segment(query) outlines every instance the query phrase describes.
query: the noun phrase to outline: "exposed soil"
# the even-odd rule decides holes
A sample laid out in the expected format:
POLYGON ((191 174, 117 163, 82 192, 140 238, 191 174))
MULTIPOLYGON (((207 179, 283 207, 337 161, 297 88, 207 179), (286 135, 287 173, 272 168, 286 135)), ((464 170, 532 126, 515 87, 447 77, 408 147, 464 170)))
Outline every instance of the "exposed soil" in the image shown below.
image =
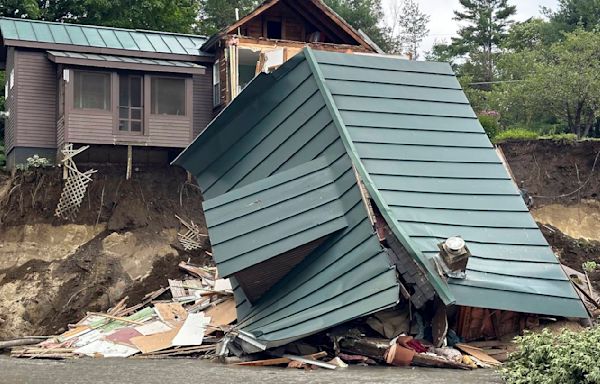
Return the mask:
POLYGON ((540 207, 551 204, 557 204, 569 205, 585 200, 600 200, 600 145, 600 141, 560 142, 549 140, 535 140, 533 141, 518 141, 502 143, 501 147, 518 184, 523 186, 533 198, 535 207, 540 207), (596 166, 593 165, 597 157, 596 166))
MULTIPOLYGON (((575 239, 564 234, 557 228, 549 225, 539 224, 543 234, 552 247, 560 262, 578 271, 582 271, 582 264, 589 261, 594 261, 600 265, 600 242, 596 241, 590 241, 583 239, 575 239)), ((589 274, 590 279, 595 290, 600 293, 600 271, 596 271, 589 274)))
POLYGON ((19 174, 11 180, 7 175, 0 175, 0 339, 32 334, 53 334, 62 330, 65 324, 76 322, 88 311, 104 311, 127 295, 131 304, 137 303, 145 294, 168 284, 167 279, 181 277, 182 273, 177 266, 180 261, 190 259, 198 265, 211 262, 203 250, 187 253, 178 245, 177 234, 181 225, 175 214, 192 221, 206 234, 206 227, 201 207, 202 197, 197 187, 187 183, 187 175, 182 169, 170 167, 138 169, 131 181, 125 181, 125 170, 121 167, 101 167, 95 175, 75 221, 69 222, 53 216, 62 191, 62 170, 55 169, 19 174))

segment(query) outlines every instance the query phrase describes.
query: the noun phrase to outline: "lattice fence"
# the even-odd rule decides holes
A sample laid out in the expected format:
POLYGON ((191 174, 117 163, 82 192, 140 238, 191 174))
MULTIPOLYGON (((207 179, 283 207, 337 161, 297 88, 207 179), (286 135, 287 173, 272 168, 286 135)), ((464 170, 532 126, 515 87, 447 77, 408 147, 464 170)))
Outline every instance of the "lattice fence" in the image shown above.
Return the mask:
POLYGON ((61 194, 61 198, 55 211, 55 216, 60 217, 64 219, 73 221, 76 217, 83 199, 87 191, 88 185, 92 180, 91 176, 98 171, 92 169, 84 172, 79 171, 73 159, 73 157, 89 148, 89 146, 82 147, 78 149, 74 150, 72 144, 67 144, 61 152, 63 153, 63 158, 62 162, 67 171, 67 178, 61 194))
POLYGON ((186 251, 190 251, 195 250, 203 248, 202 247, 203 238, 208 236, 200 233, 200 228, 195 224, 191 220, 189 223, 180 217, 176 215, 176 217, 187 230, 186 232, 182 233, 178 233, 178 238, 180 242, 186 251))

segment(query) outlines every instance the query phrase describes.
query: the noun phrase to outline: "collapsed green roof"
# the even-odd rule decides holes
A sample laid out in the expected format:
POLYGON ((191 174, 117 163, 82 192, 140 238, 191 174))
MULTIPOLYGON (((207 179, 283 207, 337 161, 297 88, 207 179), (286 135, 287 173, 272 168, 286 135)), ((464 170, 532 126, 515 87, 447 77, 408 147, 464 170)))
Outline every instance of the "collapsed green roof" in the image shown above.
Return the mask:
MULTIPOLYGON (((174 162, 194 173, 205 196, 209 234, 215 245, 216 262, 248 251, 248 244, 219 255, 222 240, 244 235, 252 243, 253 238, 245 225, 231 225, 226 233, 217 229, 223 219, 211 213, 216 200, 237 206, 234 194, 252 196, 244 190, 275 184, 274 178, 293 180, 304 167, 316 167, 315 161, 346 165, 348 171, 356 169, 369 194, 394 234, 423 271, 441 299, 448 304, 570 317, 587 317, 587 312, 526 207, 517 188, 486 135, 448 64, 409 61, 373 55, 356 55, 305 50, 271 74, 260 74, 174 162), (444 279, 438 274, 431 258, 438 253, 438 243, 452 236, 463 236, 471 252, 465 279, 444 279)), ((346 227, 332 234, 333 229, 313 223, 314 234, 304 240, 325 239, 314 249, 304 252, 287 273, 260 296, 249 300, 239 283, 235 283, 239 325, 269 345, 277 345, 395 304, 398 298, 394 274, 370 224, 355 181, 351 193, 356 195, 354 208, 346 213, 346 227), (348 243, 339 263, 340 252, 333 244, 348 243), (369 294, 381 298, 369 306, 369 294), (351 281, 361 281, 359 289, 351 281)), ((282 207, 289 198, 285 193, 270 197, 269 208, 252 211, 257 223, 276 223, 300 213, 282 207)), ((290 234, 276 225, 269 230, 271 243, 283 242, 290 234)), ((254 259, 256 265, 285 254, 273 252, 254 259)), ((299 204, 305 190, 299 186, 293 198, 299 204)))

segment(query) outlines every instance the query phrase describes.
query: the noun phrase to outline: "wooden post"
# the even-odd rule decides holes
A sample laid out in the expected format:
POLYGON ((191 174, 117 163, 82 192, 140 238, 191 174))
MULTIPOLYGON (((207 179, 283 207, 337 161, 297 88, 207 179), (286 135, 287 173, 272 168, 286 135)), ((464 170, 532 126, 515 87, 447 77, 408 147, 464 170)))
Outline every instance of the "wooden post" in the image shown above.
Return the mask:
POLYGON ((127 150, 127 167, 126 180, 130 180, 132 176, 132 145, 128 145, 127 150))

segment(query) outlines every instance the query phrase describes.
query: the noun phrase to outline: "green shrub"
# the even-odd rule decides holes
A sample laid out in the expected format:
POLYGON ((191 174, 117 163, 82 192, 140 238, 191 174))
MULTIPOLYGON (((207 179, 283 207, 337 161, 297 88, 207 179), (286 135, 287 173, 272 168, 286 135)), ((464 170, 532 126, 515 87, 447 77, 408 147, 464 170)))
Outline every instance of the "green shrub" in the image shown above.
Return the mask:
POLYGON ((527 333, 523 336, 516 338, 517 350, 509 356, 509 360, 501 370, 501 374, 508 384, 575 384, 600 383, 600 327, 596 327, 577 332, 564 330, 559 334, 553 334, 546 329, 540 333, 527 333))
POLYGON ((500 130, 500 125, 497 117, 490 115, 479 115, 479 121, 483 127, 489 138, 494 139, 500 130))
POLYGON ((558 134, 555 134, 540 136, 540 139, 546 139, 555 141, 560 142, 571 143, 577 141, 577 136, 576 134, 568 133, 562 133, 558 134))
POLYGON ((539 137, 537 133, 523 128, 513 128, 506 130, 499 133, 495 136, 495 141, 498 142, 513 140, 534 140, 539 137))

